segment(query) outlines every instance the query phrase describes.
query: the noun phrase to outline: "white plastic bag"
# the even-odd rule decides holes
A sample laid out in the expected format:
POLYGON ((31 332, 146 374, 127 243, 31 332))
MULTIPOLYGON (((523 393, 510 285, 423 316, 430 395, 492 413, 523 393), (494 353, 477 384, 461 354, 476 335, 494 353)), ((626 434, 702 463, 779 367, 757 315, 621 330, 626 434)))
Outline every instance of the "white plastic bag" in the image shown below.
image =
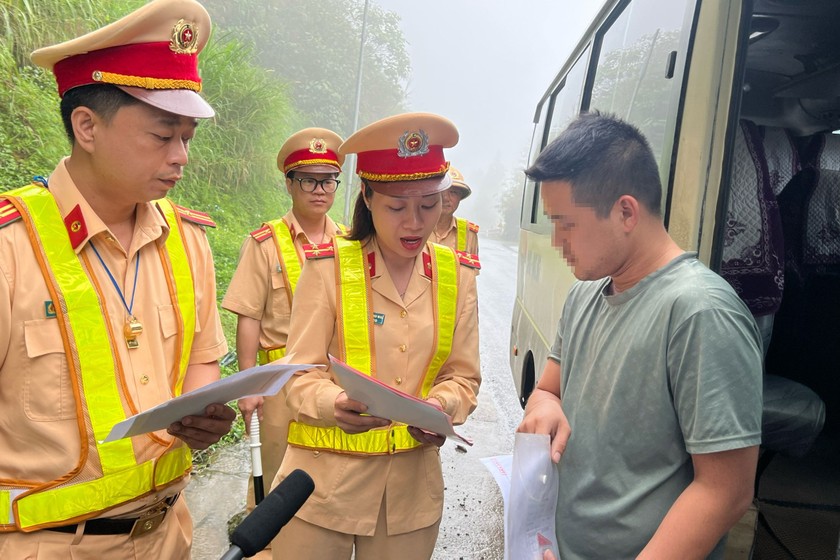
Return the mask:
POLYGON ((542 560, 544 551, 550 549, 558 560, 560 560, 555 530, 555 517, 558 489, 558 478, 556 468, 550 457, 550 436, 543 434, 516 433, 515 439, 511 472, 510 495, 505 514, 505 560, 542 560))

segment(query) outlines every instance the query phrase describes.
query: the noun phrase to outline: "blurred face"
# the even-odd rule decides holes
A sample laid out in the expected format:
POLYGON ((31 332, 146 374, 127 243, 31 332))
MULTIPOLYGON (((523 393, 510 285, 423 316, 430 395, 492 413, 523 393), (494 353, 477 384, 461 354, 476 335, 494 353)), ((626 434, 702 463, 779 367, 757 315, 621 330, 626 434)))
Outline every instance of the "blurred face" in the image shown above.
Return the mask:
POLYGON ((546 215, 553 225, 552 244, 559 249, 578 280, 597 280, 613 274, 620 268, 623 238, 619 211, 615 206, 607 218, 599 218, 594 209, 587 205, 579 205, 574 202, 570 183, 563 181, 543 181, 541 189, 541 195, 546 215))
POLYGON ((461 200, 461 198, 455 189, 450 188, 442 193, 442 211, 441 220, 445 217, 451 218, 458 208, 461 200))
POLYGON ((298 170, 293 172, 293 179, 286 178, 286 188, 292 199, 294 214, 300 218, 319 218, 325 216, 332 206, 335 198, 335 192, 326 192, 321 184, 316 185, 313 192, 305 192, 301 187, 300 179, 314 179, 318 181, 337 178, 338 173, 315 173, 298 170))
POLYGON ((366 201, 370 210, 376 234, 376 238, 383 256, 386 260, 397 259, 414 259, 423 249, 440 216, 441 208, 441 197, 440 193, 423 196, 397 197, 374 193, 366 201))
MULTIPOLYGON (((166 196, 182 177, 184 167, 188 161, 189 144, 195 133, 197 119, 172 114, 143 103, 137 103, 121 107, 108 122, 94 113, 90 121, 92 125, 89 131, 91 141, 84 148, 92 154, 90 159, 97 195, 109 204, 128 205, 155 200, 166 196)), ((90 111, 81 106, 76 111, 90 111)))

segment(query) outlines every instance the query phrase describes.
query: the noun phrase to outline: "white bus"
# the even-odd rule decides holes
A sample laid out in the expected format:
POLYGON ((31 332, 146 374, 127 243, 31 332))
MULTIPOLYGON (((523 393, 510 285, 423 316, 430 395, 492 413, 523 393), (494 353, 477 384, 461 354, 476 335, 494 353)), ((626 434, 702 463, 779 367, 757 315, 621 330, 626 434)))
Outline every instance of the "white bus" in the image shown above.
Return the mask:
MULTIPOLYGON (((659 164, 663 187, 662 211, 671 236, 686 250, 697 251, 701 260, 726 278, 749 306, 766 338, 765 443, 757 486, 756 538, 753 547, 753 558, 840 558, 838 535, 840 521, 840 279, 840 0, 611 0, 597 14, 537 105, 529 163, 580 111, 595 110, 616 114, 640 127, 649 140, 659 164)), ((523 195, 516 298, 511 330, 511 370, 523 407, 542 370, 573 275, 551 243, 550 226, 541 206, 538 183, 526 181, 523 195)))

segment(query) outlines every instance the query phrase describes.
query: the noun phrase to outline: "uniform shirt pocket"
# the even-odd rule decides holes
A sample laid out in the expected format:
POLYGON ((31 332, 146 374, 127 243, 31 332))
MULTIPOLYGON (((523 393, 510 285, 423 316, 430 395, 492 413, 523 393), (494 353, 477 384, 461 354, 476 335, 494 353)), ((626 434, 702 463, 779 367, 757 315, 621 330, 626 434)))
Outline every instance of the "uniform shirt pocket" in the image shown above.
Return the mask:
POLYGON ((439 447, 428 445, 423 447, 422 451, 426 474, 427 486, 429 492, 429 496, 433 499, 443 499, 444 487, 439 447))
POLYGON ((174 336, 178 333, 178 319, 175 307, 171 305, 163 305, 158 307, 159 321, 162 336, 164 339, 168 339, 174 336))
POLYGON ((30 420, 43 422, 70 419, 76 416, 75 399, 62 337, 57 318, 32 320, 24 322, 24 342, 28 359, 25 366, 24 397, 24 410, 30 420))
POLYGON ((291 308, 286 290, 286 283, 283 273, 276 269, 271 274, 271 289, 270 299, 268 303, 272 317, 289 319, 291 308))

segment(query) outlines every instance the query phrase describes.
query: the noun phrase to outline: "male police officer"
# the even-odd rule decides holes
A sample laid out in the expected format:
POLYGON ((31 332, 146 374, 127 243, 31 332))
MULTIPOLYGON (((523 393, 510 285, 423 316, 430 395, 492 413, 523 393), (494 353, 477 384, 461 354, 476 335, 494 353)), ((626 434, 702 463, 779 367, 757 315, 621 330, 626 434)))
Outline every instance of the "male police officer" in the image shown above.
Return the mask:
POLYGON ((190 448, 206 448, 227 432, 236 413, 224 404, 210 405, 202 416, 189 416, 161 431, 108 443, 102 441, 116 422, 219 378, 218 358, 227 351, 215 303, 214 267, 203 226, 213 224, 205 214, 178 207, 164 198, 181 178, 198 118, 213 116, 213 110, 199 95, 197 57, 210 35, 210 16, 195 0, 155 0, 113 24, 73 40, 34 52, 33 62, 54 71, 61 99, 61 111, 72 146, 70 156, 60 162, 48 180, 3 194, 0 203, 0 483, 0 555, 4 558, 150 558, 189 559, 193 523, 179 493, 186 484, 191 466, 190 448))
POLYGON ((454 216, 462 200, 470 196, 471 190, 460 171, 450 166, 449 173, 453 182, 450 188, 442 193, 442 212, 434 231, 433 240, 437 243, 447 246, 455 250, 477 257, 478 253, 478 236, 479 226, 463 218, 459 218, 454 216))
MULTIPOLYGON (((343 140, 337 133, 323 128, 306 128, 292 135, 280 148, 277 158, 278 167, 285 177, 285 187, 292 200, 292 209, 282 218, 268 222, 248 236, 242 246, 239 262, 222 304, 224 308, 238 315, 236 345, 240 370, 284 357, 293 297, 303 261, 303 244, 329 243, 341 229, 327 214, 333 204, 344 157, 336 153, 343 140)), ((241 399, 238 404, 250 433, 253 410, 261 411, 262 471, 266 486, 271 483, 282 461, 286 446, 289 417, 285 404, 285 390, 278 395, 264 399, 260 397, 241 399)))

